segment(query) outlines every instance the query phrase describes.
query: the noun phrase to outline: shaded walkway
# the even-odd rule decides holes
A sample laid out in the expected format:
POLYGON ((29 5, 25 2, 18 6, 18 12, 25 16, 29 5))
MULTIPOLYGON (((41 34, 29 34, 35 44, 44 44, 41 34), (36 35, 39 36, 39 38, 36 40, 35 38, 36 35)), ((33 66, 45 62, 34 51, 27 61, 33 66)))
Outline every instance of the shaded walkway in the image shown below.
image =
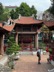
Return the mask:
POLYGON ((46 60, 48 56, 49 55, 42 55, 41 65, 38 65, 37 62, 37 57, 33 55, 23 55, 25 56, 20 56, 20 59, 17 61, 16 62, 15 66, 16 72, 49 72, 46 70, 51 69, 54 67, 50 64, 47 64, 47 60, 46 60))

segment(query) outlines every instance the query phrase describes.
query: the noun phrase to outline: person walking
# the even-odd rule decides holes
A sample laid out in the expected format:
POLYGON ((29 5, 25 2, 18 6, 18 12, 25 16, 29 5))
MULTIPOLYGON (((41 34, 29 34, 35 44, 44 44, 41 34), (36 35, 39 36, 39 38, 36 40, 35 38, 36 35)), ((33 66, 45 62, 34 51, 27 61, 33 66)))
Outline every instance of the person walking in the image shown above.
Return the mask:
POLYGON ((37 51, 38 63, 39 64, 41 64, 41 61, 40 63, 41 59, 41 49, 39 48, 38 47, 37 51))

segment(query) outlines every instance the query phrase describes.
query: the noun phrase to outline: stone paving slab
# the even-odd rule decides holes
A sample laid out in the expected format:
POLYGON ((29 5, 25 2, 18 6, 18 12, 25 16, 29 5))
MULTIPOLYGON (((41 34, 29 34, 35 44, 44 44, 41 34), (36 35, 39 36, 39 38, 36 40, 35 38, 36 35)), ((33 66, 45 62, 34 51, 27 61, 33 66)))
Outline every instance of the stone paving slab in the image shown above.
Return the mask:
POLYGON ((15 62, 15 71, 18 72, 48 72, 48 69, 52 69, 54 67, 52 65, 47 63, 47 61, 48 55, 42 55, 41 64, 39 66, 37 63, 37 56, 33 55, 24 55, 19 57, 21 58, 19 60, 15 62))

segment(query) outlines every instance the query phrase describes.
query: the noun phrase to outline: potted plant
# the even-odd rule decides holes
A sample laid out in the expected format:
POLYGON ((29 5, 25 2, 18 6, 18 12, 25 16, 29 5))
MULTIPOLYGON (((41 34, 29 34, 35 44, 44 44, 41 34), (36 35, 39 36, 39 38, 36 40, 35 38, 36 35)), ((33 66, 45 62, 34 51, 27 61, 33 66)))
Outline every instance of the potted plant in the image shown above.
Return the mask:
POLYGON ((21 49, 19 45, 15 43, 17 42, 14 41, 14 37, 12 36, 13 37, 9 37, 8 41, 7 41, 9 46, 8 47, 6 50, 6 54, 9 55, 13 54, 14 52, 15 56, 17 52, 21 49))
POLYGON ((6 49, 6 53, 9 57, 9 62, 8 63, 9 67, 14 68, 14 58, 19 58, 15 56, 17 55, 17 54, 20 49, 20 46, 19 45, 15 43, 14 38, 15 37, 11 37, 8 39, 8 43, 9 47, 6 49))

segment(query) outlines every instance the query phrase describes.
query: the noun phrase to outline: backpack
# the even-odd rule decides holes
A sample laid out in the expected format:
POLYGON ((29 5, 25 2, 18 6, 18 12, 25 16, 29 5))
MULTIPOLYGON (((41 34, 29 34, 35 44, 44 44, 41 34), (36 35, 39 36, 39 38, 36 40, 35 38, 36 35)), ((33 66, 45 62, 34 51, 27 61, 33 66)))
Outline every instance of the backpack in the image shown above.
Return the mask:
POLYGON ((40 55, 40 53, 38 51, 37 54, 38 58, 40 55))

